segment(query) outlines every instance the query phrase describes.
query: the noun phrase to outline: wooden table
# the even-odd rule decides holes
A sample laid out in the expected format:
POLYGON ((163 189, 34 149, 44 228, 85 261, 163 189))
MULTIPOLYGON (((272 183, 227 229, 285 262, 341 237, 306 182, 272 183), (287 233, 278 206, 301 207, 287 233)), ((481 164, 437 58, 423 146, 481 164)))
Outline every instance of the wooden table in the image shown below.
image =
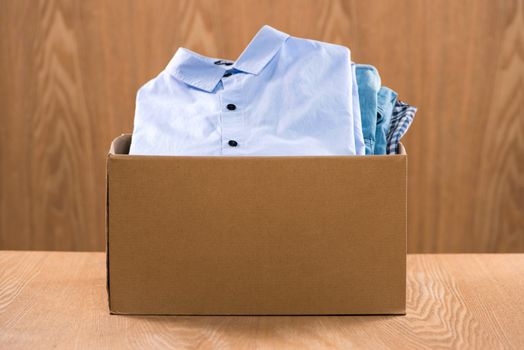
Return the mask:
POLYGON ((444 255, 409 255, 408 260, 407 316, 320 316, 213 317, 123 316, 109 315, 105 285, 105 257, 102 253, 32 252, 0 252, 0 349, 81 348, 145 348, 208 349, 250 348, 266 349, 298 348, 302 349, 363 348, 433 349, 440 348, 475 349, 524 348, 524 254, 444 255))

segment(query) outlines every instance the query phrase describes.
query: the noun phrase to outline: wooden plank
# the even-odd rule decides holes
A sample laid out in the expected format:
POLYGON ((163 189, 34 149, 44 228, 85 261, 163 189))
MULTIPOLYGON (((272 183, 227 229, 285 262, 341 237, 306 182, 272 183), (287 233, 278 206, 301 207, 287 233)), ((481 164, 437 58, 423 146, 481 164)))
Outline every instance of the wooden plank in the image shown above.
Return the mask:
POLYGON ((419 114, 405 141, 409 157, 409 251, 415 252, 524 252, 524 114, 521 110, 524 100, 524 51, 524 0, 491 1, 487 0, 443 1, 389 0, 362 2, 347 0, 319 0, 141 1, 115 0, 69 1, 2 0, 0 5, 0 101, 3 112, 0 127, 0 249, 100 250, 104 249, 104 189, 105 155, 113 137, 132 130, 135 95, 138 88, 161 71, 179 46, 184 46, 204 54, 235 59, 262 24, 268 24, 294 35, 342 44, 350 47, 356 61, 374 64, 380 70, 383 82, 400 93, 400 97, 419 107, 419 114))
POLYGON ((524 332, 522 326, 524 319, 524 254, 490 255, 408 255, 408 271, 407 316, 391 316, 223 317, 143 317, 108 315, 105 285, 105 256, 101 253, 37 252, 0 252, 0 348, 10 349, 41 348, 171 348, 175 349, 196 348, 274 349, 297 348, 311 349, 358 348, 414 349, 429 348, 491 349, 500 348, 524 348, 524 332))

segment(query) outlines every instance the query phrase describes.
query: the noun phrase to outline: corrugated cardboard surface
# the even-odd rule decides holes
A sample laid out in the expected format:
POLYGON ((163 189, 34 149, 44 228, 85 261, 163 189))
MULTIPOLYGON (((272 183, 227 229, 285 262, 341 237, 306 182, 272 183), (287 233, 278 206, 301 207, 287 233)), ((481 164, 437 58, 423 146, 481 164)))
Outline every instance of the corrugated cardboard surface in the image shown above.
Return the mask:
POLYGON ((406 155, 376 156, 290 157, 159 157, 126 155, 130 141, 130 135, 124 135, 114 141, 108 159, 108 287, 111 312, 126 314, 257 314, 405 314, 406 250, 406 155))

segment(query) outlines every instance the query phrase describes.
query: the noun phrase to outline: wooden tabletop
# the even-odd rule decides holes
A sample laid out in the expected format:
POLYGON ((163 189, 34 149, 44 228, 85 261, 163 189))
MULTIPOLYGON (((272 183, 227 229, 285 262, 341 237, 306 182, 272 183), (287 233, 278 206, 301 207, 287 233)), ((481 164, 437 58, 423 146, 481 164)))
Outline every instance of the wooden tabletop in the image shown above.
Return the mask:
POLYGON ((238 349, 266 349, 299 348, 303 349, 362 348, 428 349, 443 348, 475 349, 524 348, 524 254, 442 255, 409 255, 408 260, 407 316, 274 316, 256 317, 246 316, 230 317, 118 316, 108 314, 105 274, 105 257, 103 253, 35 252, 0 252, 0 349, 83 348, 115 348, 238 349))

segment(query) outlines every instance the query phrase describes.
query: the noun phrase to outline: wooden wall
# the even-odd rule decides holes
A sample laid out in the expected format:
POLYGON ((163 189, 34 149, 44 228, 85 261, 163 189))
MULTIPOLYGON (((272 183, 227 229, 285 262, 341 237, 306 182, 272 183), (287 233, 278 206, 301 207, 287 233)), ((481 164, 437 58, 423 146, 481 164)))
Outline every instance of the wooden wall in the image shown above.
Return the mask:
POLYGON ((374 64, 381 73, 384 83, 398 91, 401 98, 419 107, 417 118, 405 142, 409 155, 409 251, 417 252, 524 252, 524 1, 454 0, 381 0, 374 1, 270 0, 186 1, 106 0, 72 1, 0 0, 0 104, 2 108, 0 127, 0 249, 104 250, 104 192, 105 156, 112 137, 132 130, 135 94, 139 86, 160 72, 178 47, 185 46, 203 54, 235 59, 262 24, 269 24, 292 35, 339 43, 350 47, 355 61, 374 64))

